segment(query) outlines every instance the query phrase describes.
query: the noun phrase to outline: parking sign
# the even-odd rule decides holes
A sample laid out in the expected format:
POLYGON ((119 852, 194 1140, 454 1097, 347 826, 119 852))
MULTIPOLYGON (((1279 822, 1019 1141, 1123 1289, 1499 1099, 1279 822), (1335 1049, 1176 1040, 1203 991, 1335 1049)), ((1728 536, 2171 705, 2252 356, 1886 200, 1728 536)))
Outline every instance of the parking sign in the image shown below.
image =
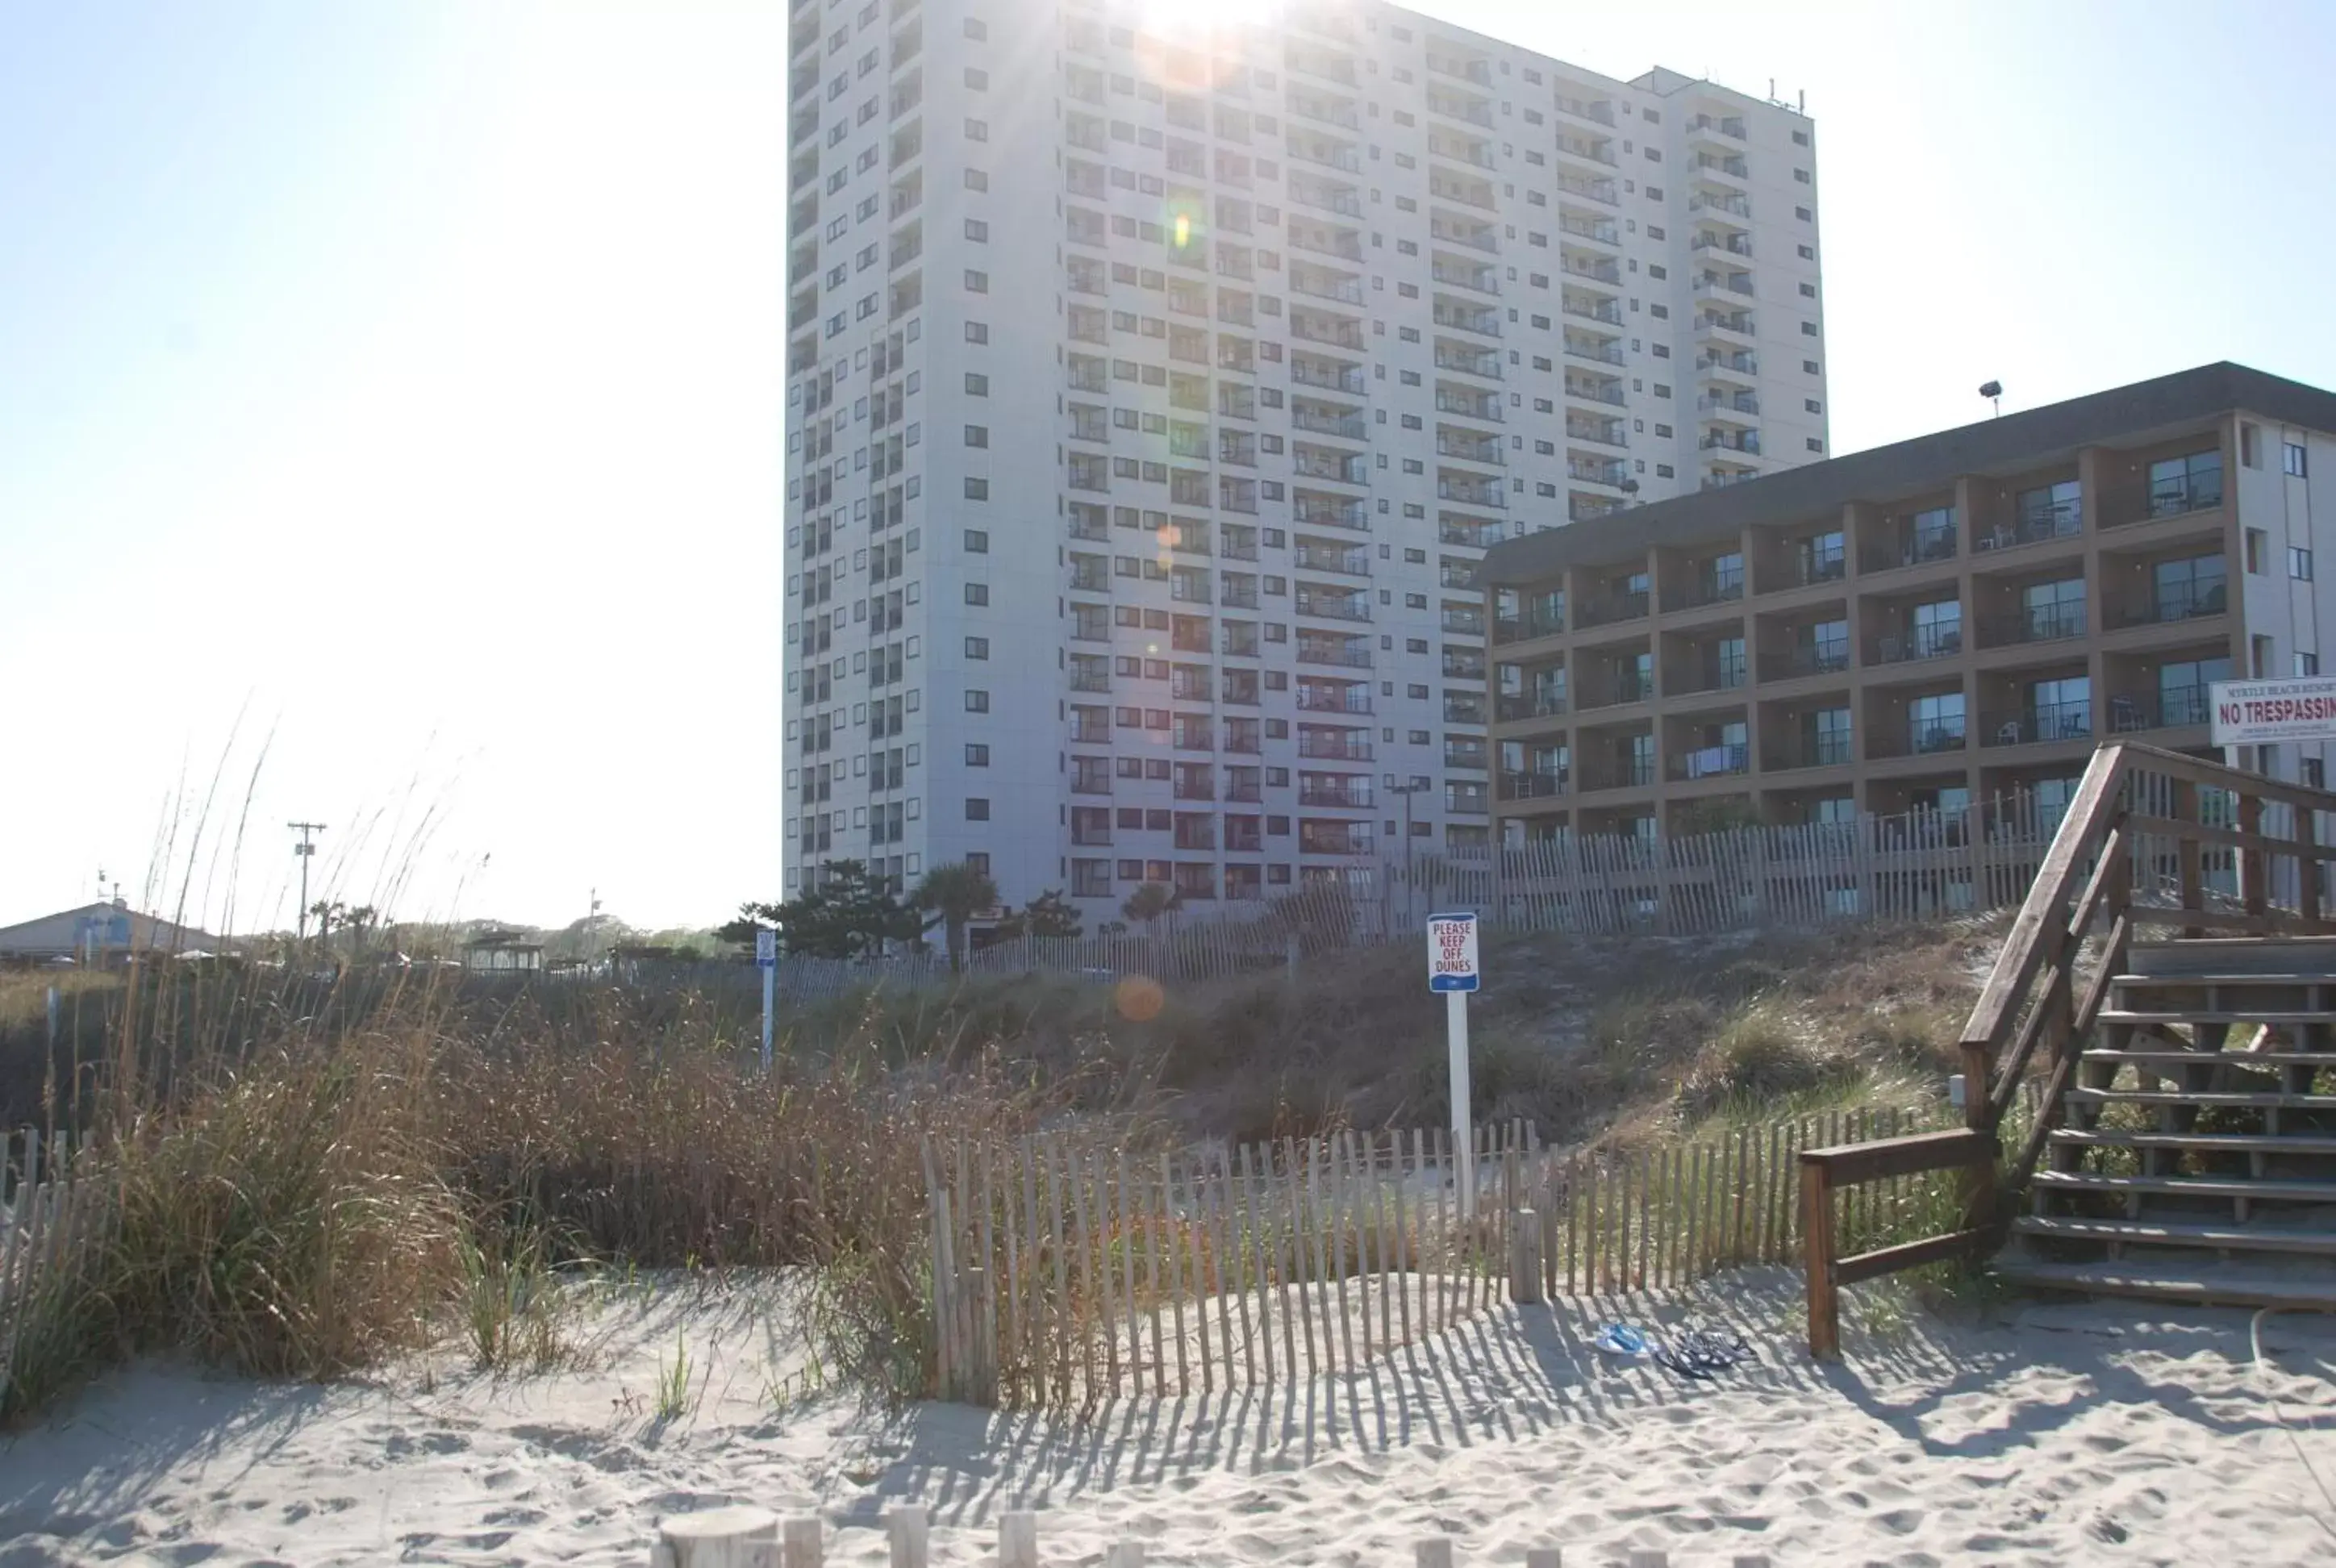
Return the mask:
POLYGON ((1428 968, 1431 992, 1474 992, 1479 989, 1477 916, 1473 912, 1433 913, 1427 919, 1428 968))

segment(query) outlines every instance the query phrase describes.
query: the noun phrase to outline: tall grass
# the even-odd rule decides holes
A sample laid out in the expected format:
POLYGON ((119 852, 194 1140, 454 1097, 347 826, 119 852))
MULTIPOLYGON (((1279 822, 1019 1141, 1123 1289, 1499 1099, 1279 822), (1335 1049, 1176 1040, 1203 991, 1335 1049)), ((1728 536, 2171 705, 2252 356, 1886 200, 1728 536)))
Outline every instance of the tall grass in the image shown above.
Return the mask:
MULTIPOLYGON (((750 1045, 686 999, 509 992, 495 997, 397 986, 327 991, 299 1009, 252 994, 211 1017, 236 1021, 207 1039, 160 1038, 165 1009, 115 1014, 125 1037, 73 1066, 83 1090, 72 1103, 90 1145, 83 1176, 106 1194, 72 1272, 54 1276, 11 1350, 0 1417, 25 1414, 122 1355, 169 1349, 254 1374, 326 1378, 451 1335, 497 1370, 542 1366, 559 1359, 555 1268, 579 1261, 646 1268, 802 1267, 821 1275, 826 1362, 913 1394, 931 1358, 926 1312, 924 1144, 1026 1131, 1072 1103, 1077 1076, 1046 1077, 968 1039, 947 1057, 902 1062, 871 1030, 846 1033, 764 1074, 750 1045)), ((142 977, 122 989, 125 999, 152 993, 142 977)))

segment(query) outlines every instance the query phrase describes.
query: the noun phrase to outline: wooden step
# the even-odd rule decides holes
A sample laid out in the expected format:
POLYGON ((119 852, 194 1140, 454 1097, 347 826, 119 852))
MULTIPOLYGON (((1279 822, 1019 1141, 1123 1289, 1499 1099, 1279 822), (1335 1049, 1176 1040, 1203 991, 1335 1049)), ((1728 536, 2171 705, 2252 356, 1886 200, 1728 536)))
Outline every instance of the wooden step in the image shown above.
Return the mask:
POLYGON ((2320 1203, 2336 1205, 2336 1183, 2218 1177, 2112 1175, 2088 1172, 2041 1172, 2031 1178, 2037 1190, 2086 1191, 2128 1194, 2143 1193, 2200 1198, 2320 1203))
POLYGON ((2319 1309, 2336 1307, 2336 1272, 2321 1277, 2275 1265, 2245 1267, 2220 1263, 2199 1269, 2173 1261, 2145 1262, 2133 1260, 2075 1263, 2050 1262, 2024 1257, 1998 1257, 1994 1266, 2000 1277, 2031 1286, 2091 1294, 2138 1297, 2202 1305, 2273 1306, 2319 1309))
POLYGON ((2160 1010, 2140 1010, 2129 1008, 2104 1008, 2096 1017, 2099 1023, 2156 1027, 2184 1024, 2233 1026, 2254 1024, 2317 1025, 2336 1024, 2336 1017, 2323 1010, 2286 1010, 2261 1009, 2238 1011, 2182 1008, 2160 1010))
POLYGON ((2237 1251, 2278 1251, 2336 1257, 2336 1230, 2310 1230, 2278 1227, 2170 1223, 2152 1220, 2131 1221, 2030 1215, 2016 1218, 2011 1227, 2015 1232, 2051 1239, 2237 1251))
POLYGON ((2126 970, 2132 975, 2154 979, 2236 976, 2243 981, 2266 975, 2321 980, 2336 975, 2336 937, 2282 936, 2275 937, 2190 938, 2161 942, 2137 942, 2129 947, 2126 970))
POLYGON ((2087 1062, 2167 1067, 2228 1066, 2267 1072, 2282 1067, 2336 1067, 2336 1053, 2262 1052, 2169 1048, 2121 1049, 2107 1047, 2089 1047, 2080 1054, 2087 1062))
POLYGON ((2065 1092, 2068 1100, 2083 1103, 2252 1108, 2336 1112, 2336 1095, 2157 1090, 2073 1088, 2065 1092))
POLYGON ((2265 1153, 2336 1155, 2336 1135, 2282 1135, 2261 1134, 2215 1134, 2103 1131, 2059 1127, 2049 1134, 2049 1142, 2058 1146, 2085 1148, 2169 1148, 2214 1153, 2265 1153))

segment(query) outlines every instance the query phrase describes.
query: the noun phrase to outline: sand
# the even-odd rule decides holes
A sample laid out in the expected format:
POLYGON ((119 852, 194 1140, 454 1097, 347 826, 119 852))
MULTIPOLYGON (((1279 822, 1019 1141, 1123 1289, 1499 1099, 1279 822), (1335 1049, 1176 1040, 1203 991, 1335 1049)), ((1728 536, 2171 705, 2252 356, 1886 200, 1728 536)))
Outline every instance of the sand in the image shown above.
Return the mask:
POLYGON ((1986 1323, 1853 1310, 1842 1364, 1816 1368, 1797 1349, 1794 1277, 1751 1271, 1660 1302, 1581 1302, 1498 1311, 1354 1376, 1321 1379, 1286 1400, 1257 1394, 1118 1402, 1082 1423, 933 1406, 888 1412, 821 1390, 770 1281, 649 1289, 593 1307, 579 1368, 501 1381, 462 1372, 453 1352, 359 1385, 273 1386, 151 1364, 110 1378, 45 1424, 0 1440, 0 1564, 642 1563, 661 1515, 738 1501, 823 1518, 831 1563, 884 1563, 883 1511, 906 1501, 931 1508, 936 1563, 992 1562, 998 1513, 1039 1508, 1043 1562, 1095 1564, 1111 1541, 1134 1536, 1160 1563, 1409 1564, 1416 1537, 1452 1534, 1462 1563, 1520 1563, 1528 1545, 1562 1545, 1569 1564, 1619 1563, 1629 1547, 1661 1547, 1683 1568, 1766 1552, 1777 1563, 2336 1563, 2336 1322, 2280 1316, 2263 1327, 2269 1368, 2251 1368, 2247 1314, 2116 1303, 2006 1308, 1986 1323), (1587 1339, 1616 1314, 1640 1322, 1729 1321, 1756 1341, 1759 1362, 1704 1386, 1602 1359, 1587 1339), (695 1406, 674 1420, 656 1416, 657 1370, 687 1345, 695 1406))

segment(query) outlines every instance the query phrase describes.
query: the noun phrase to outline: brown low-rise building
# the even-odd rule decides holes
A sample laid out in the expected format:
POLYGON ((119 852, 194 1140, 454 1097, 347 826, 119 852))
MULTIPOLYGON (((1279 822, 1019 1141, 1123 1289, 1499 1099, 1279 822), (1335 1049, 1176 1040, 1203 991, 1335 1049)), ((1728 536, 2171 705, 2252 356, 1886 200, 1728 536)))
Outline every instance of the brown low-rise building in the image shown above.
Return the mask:
MULTIPOLYGON (((2211 681, 2318 673, 2323 620, 2336 636, 2336 604, 2313 574, 2319 533, 2336 550, 2336 490, 2313 476, 2336 473, 2336 394, 2225 362, 1507 541, 1483 566, 1494 644, 1487 674, 1498 831, 1509 841, 1562 832, 1666 833, 1737 821, 1806 822, 2030 795, 2048 811, 2074 786, 2097 743, 2123 735, 2178 750, 2205 751, 2211 681)), ((2263 757, 2264 771, 2318 783, 2325 760, 2309 746, 2301 757, 2263 757)))

